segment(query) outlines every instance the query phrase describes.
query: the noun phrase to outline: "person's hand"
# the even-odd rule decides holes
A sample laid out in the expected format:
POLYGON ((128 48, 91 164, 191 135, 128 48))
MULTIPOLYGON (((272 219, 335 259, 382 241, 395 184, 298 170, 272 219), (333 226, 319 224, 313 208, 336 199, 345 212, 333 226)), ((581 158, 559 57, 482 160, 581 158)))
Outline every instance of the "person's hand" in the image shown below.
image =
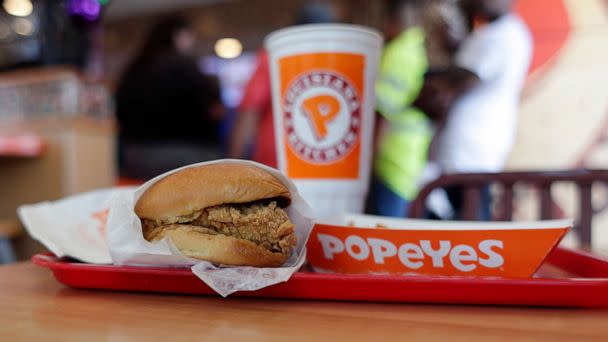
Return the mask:
POLYGON ((423 111, 430 118, 435 121, 439 121, 443 120, 452 105, 454 98, 453 94, 446 80, 440 76, 434 76, 426 79, 424 84, 414 105, 423 111))

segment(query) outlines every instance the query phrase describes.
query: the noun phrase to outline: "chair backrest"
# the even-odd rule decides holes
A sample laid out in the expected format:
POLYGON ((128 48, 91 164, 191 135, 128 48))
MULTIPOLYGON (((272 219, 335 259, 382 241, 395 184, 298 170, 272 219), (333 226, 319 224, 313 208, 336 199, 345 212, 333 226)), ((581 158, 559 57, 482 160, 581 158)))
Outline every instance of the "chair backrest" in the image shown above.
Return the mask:
POLYGON ((524 184, 538 189, 540 202, 540 219, 552 219, 553 217, 551 188, 554 183, 570 183, 576 186, 579 194, 578 201, 580 212, 576 225, 581 243, 585 246, 591 246, 591 225, 593 214, 600 210, 594 210, 592 203, 592 187, 594 183, 608 184, 608 170, 569 170, 567 171, 545 171, 489 173, 451 174, 444 175, 423 187, 410 207, 410 216, 416 218, 423 218, 426 213, 425 200, 434 189, 454 186, 460 186, 464 188, 461 218, 467 220, 475 220, 480 198, 479 189, 489 184, 496 184, 502 188, 497 215, 493 216, 493 220, 511 220, 513 215, 513 197, 515 184, 524 184))

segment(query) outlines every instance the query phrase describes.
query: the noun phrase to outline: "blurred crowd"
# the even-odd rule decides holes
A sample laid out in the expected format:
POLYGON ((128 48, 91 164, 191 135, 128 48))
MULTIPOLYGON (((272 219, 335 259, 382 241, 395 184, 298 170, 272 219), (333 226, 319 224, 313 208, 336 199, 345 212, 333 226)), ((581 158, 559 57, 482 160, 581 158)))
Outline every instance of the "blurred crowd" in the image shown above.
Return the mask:
MULTIPOLYGON (((512 10, 513 0, 386 0, 383 29, 385 40, 376 87, 377 111, 373 173, 367 209, 372 214, 403 217, 408 215, 408 206, 424 184, 444 173, 465 172, 498 172, 502 170, 514 142, 519 98, 532 55, 532 42, 526 26, 512 10)), ((119 167, 122 178, 146 179, 181 165, 224 157, 252 159, 273 167, 277 166, 272 112, 268 57, 263 49, 258 50, 256 67, 247 86, 226 140, 220 136, 220 126, 225 119, 218 78, 200 73, 194 52, 195 32, 187 21, 179 17, 172 17, 161 21, 152 29, 139 53, 130 63, 120 80, 116 92, 116 111, 119 124, 119 167)), ((313 2, 303 6, 295 16, 294 25, 345 21, 340 11, 327 3, 313 2)), ((461 207, 462 189, 450 188, 442 192, 457 216, 461 207)), ((483 201, 479 213, 481 220, 490 217, 490 193, 487 187, 482 190, 483 201)), ((436 211, 428 215, 442 217, 443 213, 436 211)))

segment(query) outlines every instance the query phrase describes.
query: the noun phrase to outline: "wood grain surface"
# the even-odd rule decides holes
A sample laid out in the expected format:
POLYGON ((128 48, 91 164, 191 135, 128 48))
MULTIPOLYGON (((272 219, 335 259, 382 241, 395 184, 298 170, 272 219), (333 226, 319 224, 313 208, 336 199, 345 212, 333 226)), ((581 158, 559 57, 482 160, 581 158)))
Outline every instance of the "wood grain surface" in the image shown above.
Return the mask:
POLYGON ((266 300, 185 296, 79 290, 67 288, 56 282, 49 271, 27 263, 0 266, 0 341, 172 341, 217 340, 268 341, 373 340, 378 342, 407 340, 442 341, 492 341, 497 340, 608 341, 608 310, 588 310, 390 304, 266 300))

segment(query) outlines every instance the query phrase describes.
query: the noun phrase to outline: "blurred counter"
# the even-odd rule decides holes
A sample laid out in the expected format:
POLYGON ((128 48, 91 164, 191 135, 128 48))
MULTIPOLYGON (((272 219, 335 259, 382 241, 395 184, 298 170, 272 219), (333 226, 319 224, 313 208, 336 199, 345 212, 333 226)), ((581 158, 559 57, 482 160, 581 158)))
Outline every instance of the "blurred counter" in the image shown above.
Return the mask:
MULTIPOLYGON (((101 120, 80 116, 37 119, 11 123, 4 122, 0 127, 0 136, 7 137, 23 134, 38 137, 44 142, 44 148, 38 156, 21 157, 13 155, 0 155, 0 189, 2 189, 0 201, 0 219, 16 219, 16 209, 20 204, 52 200, 87 190, 112 186, 116 178, 115 161, 115 131, 113 121, 108 119, 101 120)), ((16 247, 18 257, 27 258, 34 252, 42 250, 28 238, 21 238, 16 247)))
MULTIPOLYGON (((51 200, 93 189, 111 186, 115 180, 115 133, 111 95, 106 85, 99 81, 86 79, 77 69, 68 67, 41 67, 0 73, 0 190, 0 221, 15 225, 17 217, 16 210, 21 204, 51 200)), ((19 258, 26 258, 42 248, 22 233, 15 245, 19 258)))

